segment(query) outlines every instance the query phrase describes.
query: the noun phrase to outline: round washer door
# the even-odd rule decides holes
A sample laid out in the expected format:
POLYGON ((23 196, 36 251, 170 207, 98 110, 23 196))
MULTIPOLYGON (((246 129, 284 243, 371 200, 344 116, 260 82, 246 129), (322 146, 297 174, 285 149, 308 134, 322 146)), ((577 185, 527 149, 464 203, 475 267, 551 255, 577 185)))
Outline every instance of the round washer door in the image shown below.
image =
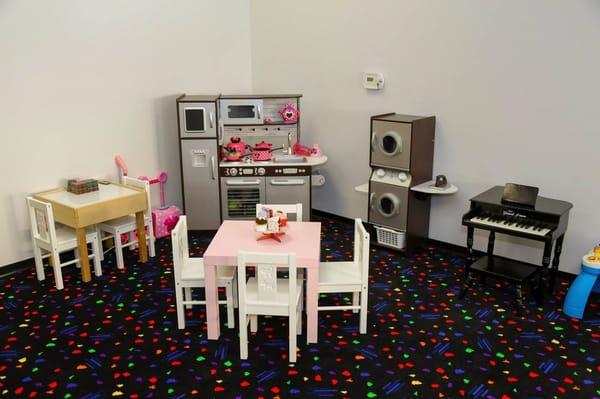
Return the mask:
POLYGON ((377 203, 377 209, 382 216, 390 218, 398 214, 400 210, 400 199, 395 195, 391 193, 384 193, 378 198, 377 203))
POLYGON ((384 154, 388 156, 394 156, 402 152, 402 138, 397 132, 393 131, 387 131, 380 136, 378 140, 378 146, 380 151, 384 154))

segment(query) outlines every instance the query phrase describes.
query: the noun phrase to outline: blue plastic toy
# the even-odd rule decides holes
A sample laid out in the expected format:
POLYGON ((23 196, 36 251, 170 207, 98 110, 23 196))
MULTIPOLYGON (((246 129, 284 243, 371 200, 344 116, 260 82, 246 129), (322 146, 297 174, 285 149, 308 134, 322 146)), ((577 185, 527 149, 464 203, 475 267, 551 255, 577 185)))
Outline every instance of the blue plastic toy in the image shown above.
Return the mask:
POLYGON ((571 317, 582 319, 585 309, 588 300, 591 292, 600 292, 600 245, 582 258, 582 268, 581 272, 571 285, 566 296, 563 308, 564 313, 571 317))

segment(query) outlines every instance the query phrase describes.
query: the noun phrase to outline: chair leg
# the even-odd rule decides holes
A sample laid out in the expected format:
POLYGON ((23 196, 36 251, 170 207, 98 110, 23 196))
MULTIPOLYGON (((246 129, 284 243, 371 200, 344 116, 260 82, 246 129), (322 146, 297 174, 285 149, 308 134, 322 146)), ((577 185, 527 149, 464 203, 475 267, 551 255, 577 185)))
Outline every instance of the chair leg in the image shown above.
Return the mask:
POLYGON ((245 313, 246 310, 244 305, 240 305, 239 314, 239 329, 240 351, 240 359, 248 359, 248 335, 247 316, 245 313))
POLYGON ((75 265, 79 270, 81 267, 81 263, 79 250, 80 249, 76 248, 72 251, 74 251, 74 255, 77 260, 78 258, 78 260, 75 264, 75 265))
POLYGON ((152 229, 153 229, 152 223, 151 222, 148 226, 148 236, 149 256, 151 257, 155 257, 156 253, 155 252, 155 242, 156 240, 152 229))
POLYGON ((366 334, 367 330, 367 317, 368 293, 368 289, 366 285, 364 285, 360 294, 360 325, 359 330, 361 334, 366 334))
POLYGON ((58 290, 62 290, 64 287, 63 283, 62 272, 60 262, 59 252, 57 251, 52 251, 51 253, 51 257, 50 261, 52 265, 54 271, 56 287, 58 290))
POLYGON ((234 303, 232 282, 231 281, 227 283, 225 290, 226 290, 227 322, 228 328, 235 328, 235 324, 234 303))
POLYGON ((36 269, 37 279, 40 281, 45 280, 45 274, 43 269, 43 265, 42 252, 40 248, 34 245, 33 250, 36 269))
POLYGON ((289 363, 296 363, 296 356, 297 348, 296 350, 297 340, 296 336, 297 334, 297 321, 295 312, 291 312, 289 319, 289 363))
POLYGON ((102 251, 100 248, 101 243, 98 238, 92 241, 93 262, 94 262, 95 275, 99 277, 100 276, 102 275, 101 261, 101 257, 102 251))
POLYGON ((302 333, 302 328, 303 308, 303 298, 300 298, 300 302, 298 307, 297 316, 297 324, 296 333, 297 335, 301 335, 302 333))
POLYGON ((252 333, 256 333, 258 329, 258 316, 256 315, 250 315, 250 330, 252 333))
POLYGON ((104 257, 103 240, 102 241, 103 234, 102 230, 100 228, 96 227, 97 236, 98 240, 99 250, 99 257, 100 261, 104 261, 104 257))
MULTIPOLYGON (((354 306, 358 306, 359 304, 359 292, 353 292, 353 296, 352 305, 354 306)), ((357 313, 360 311, 357 309, 353 309, 352 311, 353 313, 357 313)))
MULTIPOLYGON (((184 300, 187 301, 191 301, 192 299, 192 288, 190 287, 185 287, 184 290, 184 300)), ((191 303, 184 306, 187 309, 191 309, 192 307, 191 303)))
POLYGON ((117 263, 118 270, 119 269, 124 269, 123 249, 121 237, 121 233, 117 230, 114 235, 114 240, 115 252, 117 263))
POLYGON ((238 308, 239 306, 238 299, 239 301, 238 294, 238 289, 237 276, 237 272, 234 276, 232 284, 233 296, 233 300, 234 308, 238 308))
POLYGON ((183 290, 181 286, 177 283, 175 285, 176 304, 178 324, 178 328, 180 329, 184 329, 185 327, 185 312, 183 306, 183 290))

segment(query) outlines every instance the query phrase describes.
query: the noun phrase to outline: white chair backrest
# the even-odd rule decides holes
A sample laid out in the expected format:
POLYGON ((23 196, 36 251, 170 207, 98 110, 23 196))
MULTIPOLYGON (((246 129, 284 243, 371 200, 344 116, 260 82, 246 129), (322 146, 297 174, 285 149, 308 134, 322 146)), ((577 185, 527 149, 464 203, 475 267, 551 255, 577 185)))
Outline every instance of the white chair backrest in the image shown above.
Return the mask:
POLYGON ((57 245, 55 224, 53 215, 52 204, 37 200, 29 196, 27 199, 32 236, 33 240, 42 248, 50 250, 57 245))
POLYGON ((187 226, 186 216, 181 215, 176 225, 171 232, 172 244, 173 259, 175 278, 176 281, 180 281, 182 270, 189 257, 187 226))
POLYGON ((147 198, 148 208, 144 212, 146 218, 151 218, 152 207, 151 204, 151 200, 150 183, 146 180, 142 180, 135 178, 127 176, 123 176, 122 183, 123 184, 135 187, 141 189, 145 190, 147 198))
MULTIPOLYGON (((289 215, 290 213, 295 215, 296 217, 295 221, 302 221, 302 203, 295 204, 256 204, 256 212, 258 213, 261 209, 263 207, 271 208, 275 211, 281 211, 289 215)), ((288 217, 289 222, 294 220, 288 217)))
POLYGON ((297 275, 296 260, 296 253, 263 253, 240 251, 238 253, 238 279, 240 287, 238 293, 241 301, 246 299, 246 268, 249 266, 254 266, 258 289, 258 300, 267 304, 272 303, 276 303, 277 285, 277 268, 287 268, 289 271, 289 305, 294 303, 291 299, 295 298, 296 294, 297 275))
POLYGON ((358 266, 361 273, 361 278, 364 282, 368 281, 370 241, 370 237, 363 224, 360 218, 355 218, 354 235, 354 261, 358 266))

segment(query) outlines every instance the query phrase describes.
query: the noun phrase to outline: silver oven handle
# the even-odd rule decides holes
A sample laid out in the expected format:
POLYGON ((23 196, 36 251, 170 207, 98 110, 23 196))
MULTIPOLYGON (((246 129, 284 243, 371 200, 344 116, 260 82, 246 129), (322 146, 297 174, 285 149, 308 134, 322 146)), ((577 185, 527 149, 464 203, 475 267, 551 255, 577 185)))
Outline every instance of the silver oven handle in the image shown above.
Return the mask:
POLYGON ((215 169, 215 157, 213 154, 211 157, 211 165, 212 179, 215 180, 216 180, 215 169))
POLYGON ((257 106, 257 118, 260 120, 262 120, 262 112, 260 104, 258 105, 257 106))
POLYGON ((222 145, 223 144, 222 141, 224 126, 224 122, 221 120, 219 120, 217 132, 217 138, 218 144, 222 145))
POLYGON ((289 186, 296 185, 304 185, 305 181, 302 179, 273 179, 269 181, 271 185, 289 186))
POLYGON ((210 128, 213 128, 214 126, 214 116, 213 112, 210 112, 209 114, 210 128))
POLYGON ((227 179, 226 181, 226 185, 233 186, 241 186, 252 185, 256 185, 260 184, 260 180, 258 179, 249 180, 245 179, 227 179))

